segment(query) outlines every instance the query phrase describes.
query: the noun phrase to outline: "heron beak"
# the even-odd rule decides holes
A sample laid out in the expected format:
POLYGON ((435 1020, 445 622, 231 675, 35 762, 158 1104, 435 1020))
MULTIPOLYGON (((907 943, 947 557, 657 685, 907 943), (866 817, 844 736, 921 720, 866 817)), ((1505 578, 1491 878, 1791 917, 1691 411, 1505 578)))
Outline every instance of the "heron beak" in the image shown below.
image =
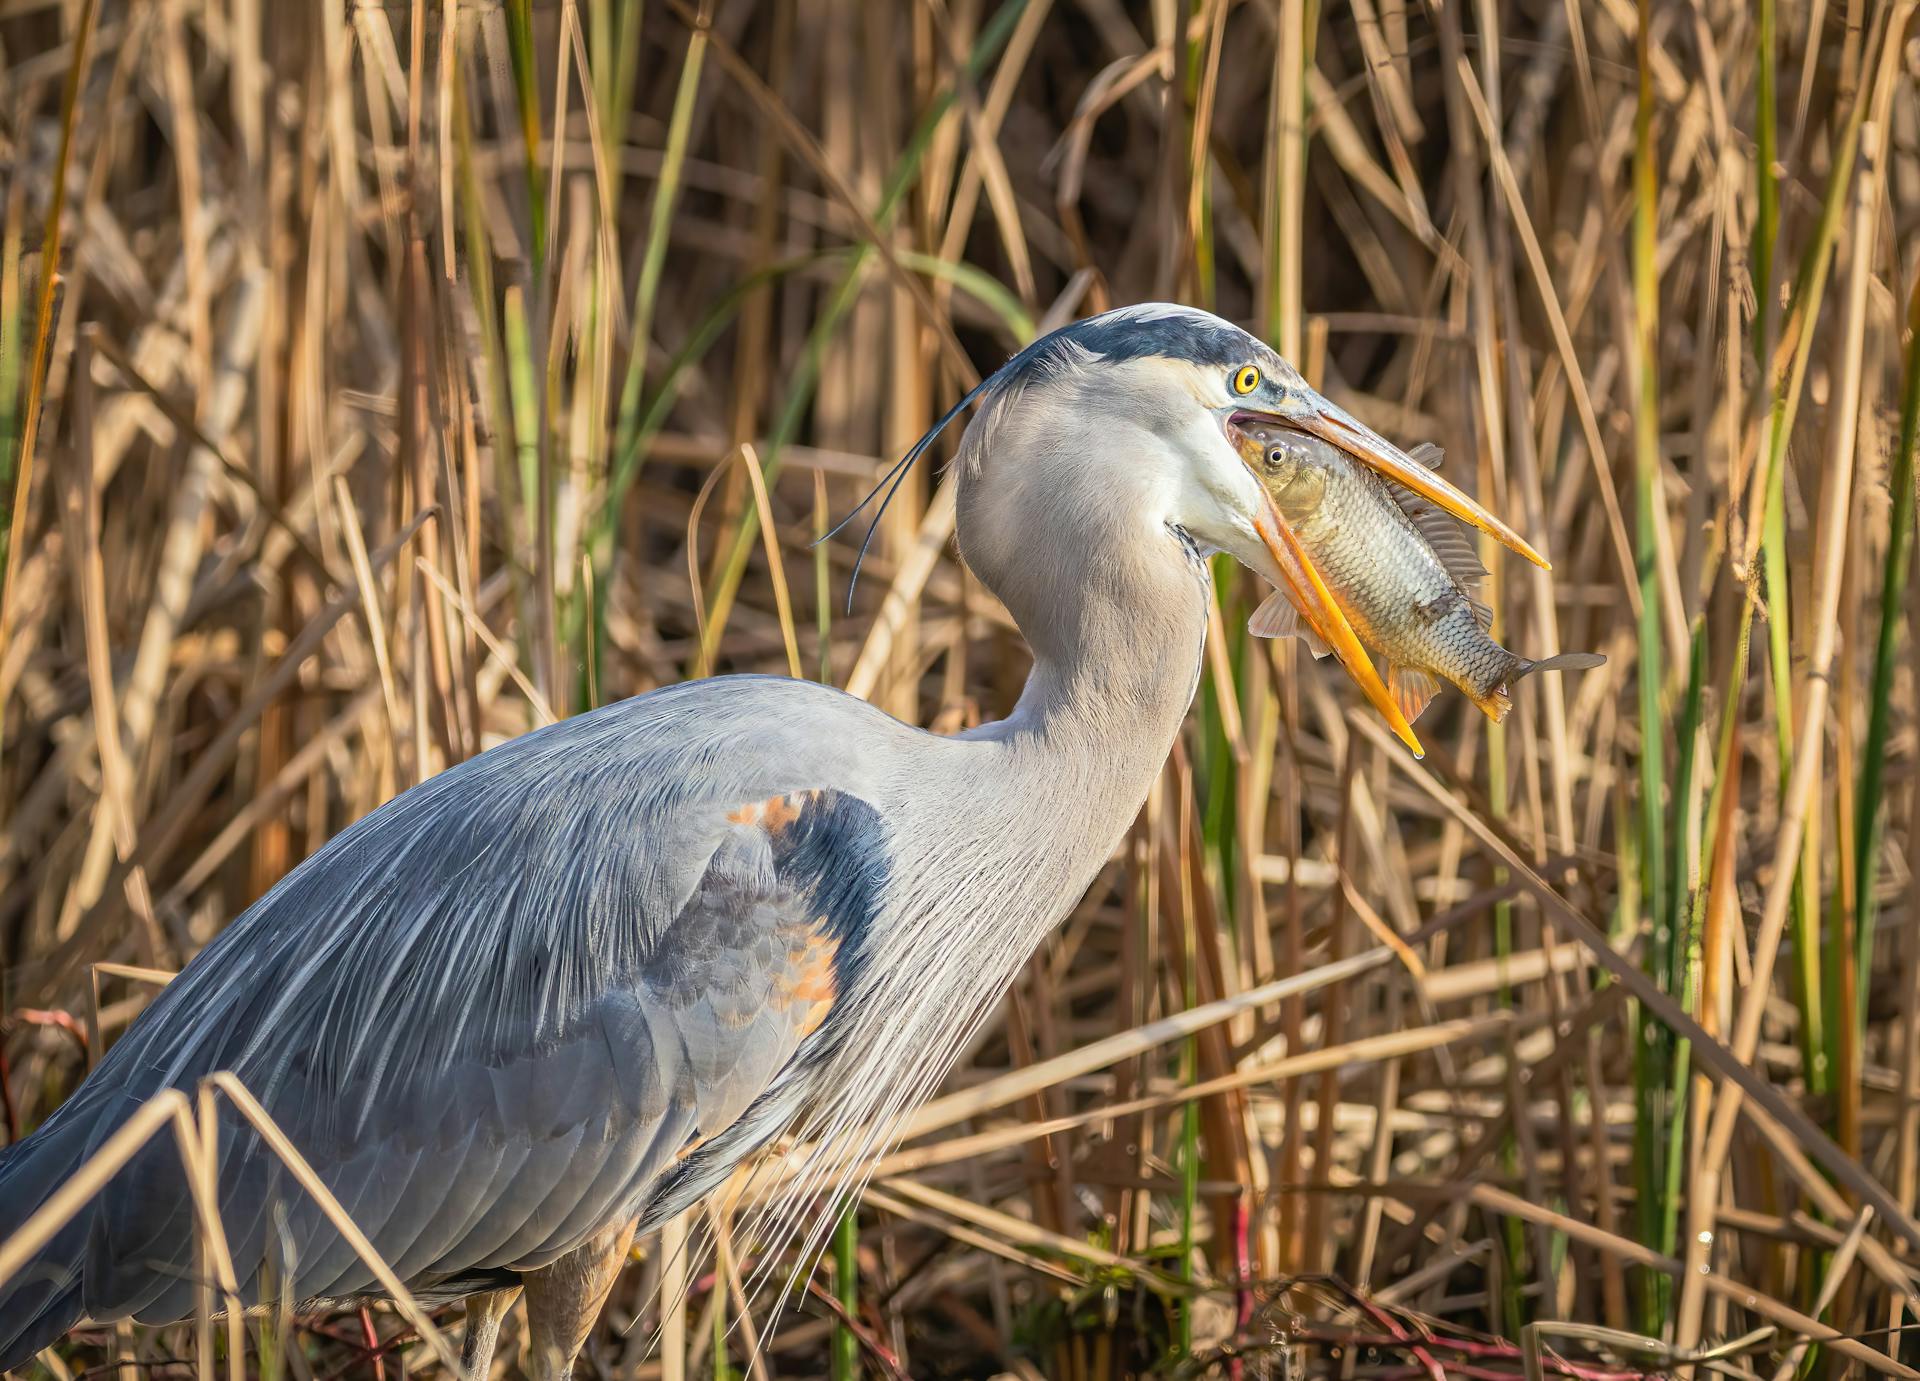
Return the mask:
POLYGON ((1417 759, 1424 756, 1423 748, 1406 717, 1387 690, 1338 601, 1334 598, 1295 534, 1262 486, 1261 507, 1255 522, 1256 531, 1275 566, 1280 585, 1314 633, 1332 650, 1366 697, 1417 759))
POLYGON ((1512 528, 1434 470, 1419 463, 1344 410, 1309 390, 1297 415, 1271 415, 1273 420, 1319 437, 1373 469, 1384 478, 1411 490, 1456 518, 1489 535, 1545 571, 1552 565, 1512 528))

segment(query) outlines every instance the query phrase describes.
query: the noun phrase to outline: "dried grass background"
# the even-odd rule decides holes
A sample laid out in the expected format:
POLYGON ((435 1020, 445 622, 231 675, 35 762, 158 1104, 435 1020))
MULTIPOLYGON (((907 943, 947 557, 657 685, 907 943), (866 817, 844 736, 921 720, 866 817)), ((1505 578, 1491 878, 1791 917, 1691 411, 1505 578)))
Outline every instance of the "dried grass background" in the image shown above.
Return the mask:
MULTIPOLYGON (((879 1176, 813 1294, 742 1320, 736 1267, 779 1244, 744 1243, 691 1269, 684 1309, 659 1310, 660 1243, 641 1242, 582 1366, 596 1376, 1225 1374, 1346 1377, 1918 1374, 1920 1043, 1913 447, 1920 392, 1920 51, 1905 0, 676 0, 0 0, 0 498, 8 540, 0 621, 0 943, 6 1136, 41 1121, 165 978, 302 857, 398 790, 547 719, 713 670, 817 676, 947 731, 1006 711, 1027 665, 1018 634, 953 556, 951 491, 924 472, 894 502, 845 614, 860 525, 810 546, 969 383, 1047 326, 1118 302, 1177 297, 1243 320, 1389 437, 1442 443, 1451 472, 1553 556, 1552 578, 1488 551, 1506 643, 1608 652, 1603 672, 1527 682, 1502 730, 1447 693, 1425 723, 1426 764, 1394 747, 1336 669, 1243 634, 1261 590, 1228 568, 1191 724, 1129 841, 879 1176)), ((436 1365, 412 1321, 387 1310, 247 1324, 246 1369, 308 1381, 436 1365)), ((85 1330, 45 1359, 55 1375, 124 1360, 182 1375, 222 1344, 195 1327, 85 1330)))

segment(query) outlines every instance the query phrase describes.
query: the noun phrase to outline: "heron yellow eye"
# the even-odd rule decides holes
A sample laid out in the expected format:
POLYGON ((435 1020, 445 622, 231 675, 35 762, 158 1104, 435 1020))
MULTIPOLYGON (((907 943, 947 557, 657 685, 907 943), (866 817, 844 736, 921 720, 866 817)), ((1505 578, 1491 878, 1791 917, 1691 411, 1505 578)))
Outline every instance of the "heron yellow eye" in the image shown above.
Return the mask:
POLYGON ((1250 394, 1259 384, 1262 378, 1259 369, 1250 363, 1239 368, 1232 377, 1231 384, 1234 392, 1239 395, 1250 394))

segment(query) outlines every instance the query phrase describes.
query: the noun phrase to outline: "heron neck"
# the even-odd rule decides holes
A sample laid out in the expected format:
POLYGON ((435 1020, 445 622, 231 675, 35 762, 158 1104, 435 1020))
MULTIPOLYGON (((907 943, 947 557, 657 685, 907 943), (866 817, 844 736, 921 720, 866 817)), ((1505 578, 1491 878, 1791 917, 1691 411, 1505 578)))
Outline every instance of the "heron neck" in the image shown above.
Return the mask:
POLYGON ((1086 892, 1137 816, 1179 730, 1197 683, 1210 599, 1205 567, 1176 540, 1162 550, 1080 567, 1075 579, 1019 586, 991 581, 1026 635, 1036 660, 1021 697, 1009 717, 956 736, 929 754, 916 738, 916 771, 900 776, 889 814, 901 823, 894 833, 894 875, 901 880, 857 970, 866 991, 821 1088, 830 1089, 820 1133, 905 1106, 914 1088, 930 1088, 1039 943, 1086 892))
POLYGON ((1022 695, 1009 717, 934 743, 914 736, 911 770, 897 775, 884 815, 895 822, 886 904, 848 972, 860 995, 846 998, 832 1057, 814 1076, 817 1102, 802 1137, 825 1147, 871 1123, 899 1129, 891 1118, 935 1085, 1043 938, 1085 894, 1137 815, 1173 743, 1196 687, 1210 596, 1204 566, 1172 541, 1126 565, 1105 561, 1073 582, 996 587, 1034 650, 1035 661, 1022 695))
POLYGON ((1085 852, 1083 888, 1135 817, 1169 752, 1195 692, 1204 647, 1209 589, 1206 566, 1171 541, 1158 559, 1119 564, 1072 588, 1051 590, 1043 618, 1017 618, 1036 658, 1022 695, 1009 718, 984 730, 1002 749, 986 770, 1001 774, 1001 800, 1056 835, 1062 809, 1082 827, 1070 833, 1076 849, 1085 852))

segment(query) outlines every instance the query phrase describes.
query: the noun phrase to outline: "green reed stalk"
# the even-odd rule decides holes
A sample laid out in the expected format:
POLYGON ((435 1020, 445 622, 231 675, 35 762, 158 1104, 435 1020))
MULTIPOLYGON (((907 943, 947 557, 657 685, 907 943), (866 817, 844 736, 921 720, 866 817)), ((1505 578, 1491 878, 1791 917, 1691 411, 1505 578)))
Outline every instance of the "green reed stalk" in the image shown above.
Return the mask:
MULTIPOLYGON (((1211 309, 1214 305, 1215 269, 1212 224, 1210 152, 1203 148, 1193 148, 1193 166, 1189 170, 1193 191, 1192 203, 1193 221, 1187 228, 1192 240, 1193 270, 1197 305, 1211 309)), ((1200 110, 1200 99, 1205 90, 1205 74, 1210 36, 1204 28, 1187 45, 1184 79, 1188 139, 1190 143, 1208 113, 1200 110)))
POLYGON ((650 210, 646 245, 635 291, 631 322, 631 348, 621 394, 615 444, 616 455, 625 455, 632 448, 651 336, 651 323, 670 238, 671 225, 691 136, 691 125, 708 38, 705 29, 695 29, 690 35, 671 112, 661 168, 650 210))
MULTIPOLYGON (((0 245, 0 573, 8 570, 7 559, 16 448, 19 442, 22 320, 20 269, 22 242, 20 219, 9 213, 0 245)), ((0 584, 0 595, 4 595, 4 584, 0 584)))
POLYGON ((1778 233, 1777 130, 1777 54, 1775 0, 1759 0, 1756 30, 1756 190, 1757 210, 1751 248, 1755 311, 1753 330, 1755 357, 1764 366, 1769 357, 1774 253, 1778 233))
MULTIPOLYGON (((1785 464, 1772 468, 1767 488, 1763 518, 1761 557, 1767 607, 1767 649, 1774 702, 1780 788, 1784 792, 1791 774, 1794 742, 1793 692, 1791 670, 1790 605, 1784 502, 1785 464)), ((1825 1027, 1818 911, 1808 896, 1809 872, 1802 860, 1795 860, 1796 878, 1789 902, 1796 1000, 1801 1012, 1799 1030, 1809 1091, 1816 1094, 1827 1092, 1829 1065, 1825 1027)))
MULTIPOLYGON (((1814 236, 1800 262, 1793 287, 1787 328, 1798 326, 1783 388, 1769 365, 1769 419, 1765 433, 1767 517, 1762 529, 1763 567, 1769 604, 1769 644, 1780 739, 1780 782, 1784 790, 1791 770, 1789 650, 1784 641, 1787 599, 1783 508, 1785 455, 1805 377, 1842 212, 1851 178, 1868 97, 1864 91, 1856 100, 1836 146, 1814 236)), ((1800 1035, 1808 1085, 1814 1093, 1826 1090, 1830 1081, 1830 1044, 1822 1001, 1817 908, 1808 902, 1809 871, 1803 859, 1793 861, 1797 871, 1792 895, 1796 998, 1801 1008, 1800 1035)), ((1743 620, 1751 618, 1751 600, 1743 610, 1743 620)))
POLYGON ((812 554, 815 582, 815 611, 817 642, 817 679, 826 684, 832 684, 832 594, 831 567, 826 539, 831 523, 825 479, 816 471, 814 485, 812 554))
MULTIPOLYGON (((1701 971, 1704 885, 1688 890, 1689 864, 1684 830, 1676 833, 1670 865, 1671 891, 1665 910, 1678 932, 1668 955, 1667 991, 1677 995, 1683 1010, 1694 1013, 1699 1005, 1701 971)), ((1692 1043, 1684 1037, 1672 1038, 1666 1090, 1666 1155, 1661 1175, 1661 1222, 1655 1249, 1670 1255, 1678 1242, 1681 1192, 1686 1180, 1687 1111, 1692 1043)), ((1707 621, 1696 618, 1691 642, 1686 700, 1677 738, 1675 802, 1690 799, 1699 731, 1704 717, 1704 693, 1708 670, 1707 621)))
POLYGON ((712 1381, 733 1381, 734 1374, 728 1351, 729 1315, 727 1285, 724 1271, 716 1271, 713 1287, 713 1305, 711 1312, 712 1381))
MULTIPOLYGON (((843 1206, 833 1234, 835 1274, 835 1295, 849 1319, 856 1318, 859 1306, 857 1201, 850 1198, 843 1206)), ((861 1374, 858 1339, 846 1324, 836 1321, 830 1356, 832 1381, 857 1381, 861 1374)))
MULTIPOLYGON (((1637 631, 1638 711, 1640 738, 1640 849, 1645 903, 1651 913, 1652 941, 1647 950, 1647 968, 1665 988, 1671 980, 1674 943, 1665 824, 1666 727, 1661 708, 1662 664, 1659 584, 1655 556, 1657 526, 1665 520, 1660 490, 1657 225, 1658 201, 1650 47, 1651 3, 1640 0, 1637 46, 1638 87, 1633 174, 1635 199, 1632 258, 1637 377, 1635 406, 1636 496, 1636 572, 1642 604, 1637 631)), ((1667 1095, 1674 1058, 1672 1033, 1649 1014, 1642 1013, 1634 1067, 1636 1103, 1635 1161, 1641 1236, 1651 1246, 1661 1241, 1671 1216, 1661 1154, 1669 1110, 1667 1095)), ((1643 1327, 1656 1334, 1670 1306, 1671 1282, 1662 1275, 1644 1276, 1643 1327)))
POLYGON ((1920 280, 1918 276, 1911 291, 1908 315, 1909 337, 1902 392, 1899 436, 1889 475, 1892 503, 1889 537, 1883 568, 1879 623, 1870 693, 1869 716, 1858 794, 1855 876, 1858 895, 1855 970, 1858 975, 1856 1011, 1843 1015, 1864 1030, 1866 1001, 1877 914, 1874 890, 1874 863, 1880 836, 1884 790, 1884 760, 1891 729, 1893 684, 1897 669, 1896 645, 1906 601, 1915 525, 1915 451, 1920 442, 1920 280))
POLYGON ((522 292, 516 287, 509 287, 505 295, 504 324, 504 345, 519 490, 524 504, 528 496, 537 494, 542 478, 539 472, 537 373, 522 292))
MULTIPOLYGON (((51 185, 39 267, 40 278, 30 365, 26 377, 26 396, 19 422, 16 462, 13 450, 0 452, 0 468, 11 467, 11 493, 0 484, 0 489, 0 571, 0 660, 4 660, 9 644, 13 595, 31 492, 35 444, 53 337, 61 236, 80 87, 86 71, 98 7, 94 0, 85 0, 71 38, 71 54, 62 89, 58 143, 51 175, 51 185)), ((18 318, 17 279, 13 304, 4 311, 7 318, 18 318)), ((5 713, 0 713, 0 745, 4 742, 5 713)), ((11 326, 17 346, 19 324, 14 319, 11 326)), ((17 376, 8 404, 17 394, 17 376)), ((19 272, 15 246, 13 270, 19 272)))
MULTIPOLYGON (((670 237, 670 230, 691 137, 691 126, 708 37, 705 29, 697 28, 690 34, 670 116, 662 163, 649 213, 648 232, 632 305, 629 353, 616 412, 608 493, 598 512, 615 517, 632 476, 623 474, 641 452, 642 392, 651 343, 652 321, 670 237)), ((596 646, 608 646, 606 595, 611 553, 607 527, 595 522, 585 546, 596 574, 593 609, 570 611, 570 627, 585 621, 581 616, 590 612, 596 646)), ((637 45, 638 5, 623 6, 617 59, 605 66, 614 70, 607 79, 613 90, 630 89, 633 77, 632 47, 637 45)), ((609 148, 618 151, 626 104, 614 120, 601 116, 609 148)), ((737 290, 723 299, 728 321, 747 294, 737 290)), ((601 21, 611 34, 611 17, 601 21)), ((766 281, 756 274, 749 285, 766 281)), ((603 80, 596 70, 596 85, 603 80)))
POLYGON ((594 90, 605 148, 615 152, 624 146, 627 119, 632 103, 644 6, 637 0, 619 0, 617 18, 613 0, 592 0, 589 23, 589 40, 594 59, 594 90))
MULTIPOLYGON (((1196 1218, 1199 1198, 1199 1116, 1197 1100, 1190 1098, 1183 1100, 1179 1153, 1181 1199, 1179 1280, 1190 1287, 1195 1281, 1196 1218)), ((1182 908, 1184 923, 1184 1004, 1187 1011, 1199 1006, 1197 976, 1198 948, 1192 899, 1182 908)), ((1190 1289, 1177 1305, 1176 1340, 1180 1358, 1191 1357, 1194 1345, 1193 1294, 1190 1289)), ((1199 1080, 1197 1037, 1189 1035, 1182 1044, 1180 1060, 1180 1085, 1189 1089, 1199 1080)))
MULTIPOLYGON (((517 605, 523 603, 530 566, 523 556, 538 527, 529 517, 528 488, 520 466, 519 427, 510 393, 512 376, 519 374, 522 386, 531 378, 524 338, 511 366, 493 272, 493 256, 476 160, 463 64, 454 64, 452 109, 455 181, 466 272, 485 370, 481 390, 488 431, 500 444, 492 446, 503 526, 514 558, 507 563, 517 605)), ((523 669, 533 667, 534 619, 516 619, 517 656, 523 669)), ((517 328, 525 338, 524 318, 517 328)))
MULTIPOLYGON (((1756 27, 1756 219, 1752 252, 1756 308, 1754 327, 1754 353, 1767 375, 1767 408, 1774 415, 1779 401, 1778 382, 1767 367, 1770 358, 1774 263, 1778 232, 1777 125, 1777 45, 1775 0, 1761 0, 1756 27)), ((1793 751, 1790 613, 1784 508, 1784 465, 1769 467, 1762 517, 1762 568, 1768 611, 1769 670, 1775 703, 1779 779, 1783 791, 1791 772, 1793 751)), ((1800 1033, 1810 1090, 1823 1091, 1827 1066, 1823 1025, 1816 923, 1806 895, 1806 877, 1802 871, 1792 892, 1790 920, 1795 958, 1795 990, 1801 1013, 1800 1033)))
POLYGON ((532 32, 531 0, 508 0, 506 6, 507 40, 517 108, 521 124, 530 223, 532 282, 543 282, 547 245, 546 207, 539 176, 539 154, 542 135, 538 88, 537 55, 532 32))
MULTIPOLYGON (((608 173, 616 205, 622 181, 619 152, 624 146, 628 116, 632 106, 644 5, 638 0, 618 0, 617 13, 615 0, 591 0, 588 21, 589 50, 592 55, 592 98, 597 107, 602 146, 607 151, 608 173)), ((582 708, 592 708, 598 699, 592 685, 606 682, 601 660, 610 642, 606 619, 605 571, 593 564, 599 554, 592 541, 583 536, 581 545, 592 588, 584 604, 577 596, 566 607, 566 647, 581 646, 582 708)), ((604 265, 595 262, 596 293, 606 292, 604 265)), ((601 465, 611 466, 608 456, 595 455, 589 473, 598 479, 601 465)), ((645 337, 635 334, 634 357, 645 363, 645 337)), ((627 423, 631 414, 623 406, 616 414, 616 426, 627 423)), ((590 309, 597 314, 608 310, 607 303, 596 299, 590 309)), ((604 399, 596 399, 595 417, 604 417, 604 399)), ((605 373, 596 368, 595 384, 605 387, 605 373)), ((664 185, 669 169, 663 166, 660 185, 664 185)), ((668 163, 673 163, 670 134, 668 163)))

